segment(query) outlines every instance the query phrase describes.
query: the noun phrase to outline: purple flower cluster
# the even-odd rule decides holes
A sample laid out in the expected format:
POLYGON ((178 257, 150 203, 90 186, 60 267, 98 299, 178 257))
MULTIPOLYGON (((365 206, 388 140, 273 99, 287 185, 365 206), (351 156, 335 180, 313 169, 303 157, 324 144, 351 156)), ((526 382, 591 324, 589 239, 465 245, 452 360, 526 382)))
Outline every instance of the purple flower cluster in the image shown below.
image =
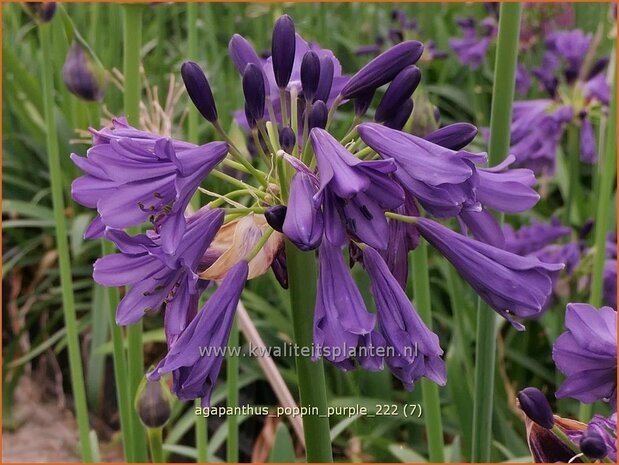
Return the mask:
POLYGON ((601 460, 607 457, 615 463, 617 459, 617 428, 616 411, 617 389, 617 312, 609 307, 596 308, 590 305, 581 303, 567 304, 565 323, 567 331, 560 335, 553 346, 553 359, 558 369, 567 377, 556 393, 557 398, 571 397, 585 403, 590 403, 601 400, 609 403, 613 412, 609 417, 595 415, 588 424, 562 418, 553 414, 550 406, 543 393, 535 388, 529 387, 520 392, 518 396, 520 407, 526 415, 528 441, 535 462, 551 463, 556 462, 571 462, 576 458, 573 449, 575 444, 588 459, 601 460), (557 428, 563 432, 572 445, 565 443, 566 439, 554 434, 557 428))
POLYGON ((458 18, 456 22, 462 33, 462 38, 451 38, 448 43, 456 55, 460 63, 473 69, 479 68, 485 59, 488 48, 497 31, 496 20, 492 17, 488 17, 478 23, 473 17, 466 17, 464 18, 458 18))
MULTIPOLYGON (((553 31, 548 33, 544 42, 545 50, 540 66, 531 70, 531 74, 538 80, 542 89, 547 93, 549 98, 514 102, 511 141, 511 152, 515 155, 517 164, 531 169, 538 174, 554 175, 556 154, 567 124, 573 124, 579 128, 580 136, 580 157, 582 162, 591 164, 596 162, 596 140, 592 117, 609 104, 610 96, 610 87, 603 73, 609 61, 604 57, 590 63, 585 59, 591 48, 592 37, 579 29, 564 31, 553 31), (559 86, 569 86, 570 92, 558 92, 559 86)), ((531 77, 523 65, 519 64, 516 77, 516 89, 521 94, 526 94, 531 84, 531 77)))
POLYGON ((117 322, 123 326, 138 321, 143 315, 164 309, 168 354, 149 375, 152 381, 171 371, 174 391, 181 400, 200 397, 208 403, 222 363, 222 356, 201 356, 199 347, 224 347, 245 282, 273 267, 281 283, 287 283, 283 241, 285 237, 303 251, 318 250, 319 272, 314 317, 314 344, 331 348, 324 356, 341 369, 382 369, 386 364, 409 390, 423 375, 441 385, 447 380, 438 336, 430 331, 405 293, 408 269, 406 257, 422 237, 435 247, 490 306, 520 330, 524 328, 518 319, 536 317, 547 302, 556 275, 563 266, 503 250, 505 238, 491 212, 517 213, 527 210, 538 201, 533 173, 526 169, 510 169, 511 157, 497 167, 486 168, 486 154, 464 150, 478 130, 467 124, 453 124, 421 137, 400 131, 412 112, 412 95, 422 78, 417 64, 424 46, 415 40, 402 41, 370 61, 355 74, 345 78, 334 54, 300 38, 290 17, 282 15, 274 25, 270 58, 260 59, 247 40, 236 34, 228 44, 232 60, 241 74, 245 105, 242 120, 254 137, 262 136, 262 158, 253 163, 222 130, 209 80, 196 63, 185 62, 180 71, 189 95, 199 111, 227 141, 196 145, 134 129, 118 118, 112 128, 93 132, 94 142, 86 157, 71 156, 85 174, 73 182, 74 200, 98 211, 86 234, 89 238, 104 237, 114 242, 120 251, 95 262, 94 280, 106 286, 130 286, 117 310, 117 322), (217 200, 191 215, 188 203, 204 179, 224 160, 254 176, 260 187, 240 181, 246 205, 216 193, 217 200), (327 130, 336 108, 353 100, 356 117, 348 142, 336 138, 327 130), (352 263, 359 261, 369 276, 376 312, 368 310, 343 256, 346 248, 352 263), (387 86, 372 121, 359 124, 378 88, 387 86), (434 220, 456 218, 476 239, 455 232, 434 220), (218 287, 199 313, 197 303, 211 280, 218 287), (145 233, 131 236, 122 230, 146 224, 151 228, 145 233), (227 216, 218 206, 225 202, 235 206, 227 216), (388 355, 376 355, 379 347, 388 355), (350 349, 372 349, 350 353, 350 349))
MULTIPOLYGON (((585 290, 591 283, 590 270, 583 270, 581 265, 587 265, 590 261, 582 259, 592 254, 593 250, 587 247, 584 237, 588 232, 588 227, 582 232, 579 239, 561 243, 559 241, 568 237, 573 233, 571 229, 560 224, 557 218, 553 218, 549 224, 535 222, 515 230, 509 225, 503 225, 503 232, 505 239, 505 249, 516 254, 533 256, 545 263, 563 263, 565 279, 558 280, 556 275, 553 285, 555 297, 566 297, 566 281, 577 278, 576 286, 580 290, 585 290)), ((616 233, 610 233, 607 238, 606 249, 606 255, 603 272, 603 300, 606 305, 616 308, 617 302, 617 270, 616 233)))
MULTIPOLYGON (((401 9, 394 9, 391 13, 391 18, 392 24, 386 34, 378 34, 375 38, 374 43, 357 48, 355 53, 359 56, 370 55, 377 55, 387 48, 407 40, 414 39, 419 40, 422 35, 417 21, 413 19, 409 19, 405 11, 401 9)), ((447 53, 438 49, 437 51, 435 42, 431 40, 424 41, 424 52, 420 60, 424 62, 428 62, 437 59, 443 59, 447 57, 447 53)))

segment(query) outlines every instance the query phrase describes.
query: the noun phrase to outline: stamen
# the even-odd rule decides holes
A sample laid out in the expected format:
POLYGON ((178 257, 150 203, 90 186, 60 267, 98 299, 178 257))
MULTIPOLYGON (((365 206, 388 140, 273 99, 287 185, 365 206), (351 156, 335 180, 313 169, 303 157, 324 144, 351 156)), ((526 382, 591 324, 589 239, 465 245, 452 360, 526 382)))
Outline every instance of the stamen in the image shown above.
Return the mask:
POLYGON ((368 206, 363 205, 362 207, 361 205, 361 211, 362 213, 366 219, 371 220, 373 219, 373 216, 367 207, 368 206))

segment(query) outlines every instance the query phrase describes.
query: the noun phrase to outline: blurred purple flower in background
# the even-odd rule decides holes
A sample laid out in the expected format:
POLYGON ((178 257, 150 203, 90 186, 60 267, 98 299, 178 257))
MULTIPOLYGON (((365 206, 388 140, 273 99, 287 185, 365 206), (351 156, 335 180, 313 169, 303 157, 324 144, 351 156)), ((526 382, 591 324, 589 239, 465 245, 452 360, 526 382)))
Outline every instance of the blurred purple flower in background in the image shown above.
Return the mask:
POLYGON ((449 44, 456 55, 460 63, 476 70, 485 61, 487 50, 493 38, 496 34, 496 25, 493 19, 489 17, 483 20, 478 24, 474 17, 458 18, 456 22, 462 33, 462 38, 453 38, 449 39, 449 44))
POLYGON ((565 321, 566 331, 556 341, 553 348, 553 359, 559 370, 567 376, 556 394, 558 398, 570 397, 586 403, 591 403, 601 399, 611 403, 612 408, 616 409, 617 385, 617 312, 609 307, 603 307, 598 310, 591 305, 574 303, 567 306, 565 321))

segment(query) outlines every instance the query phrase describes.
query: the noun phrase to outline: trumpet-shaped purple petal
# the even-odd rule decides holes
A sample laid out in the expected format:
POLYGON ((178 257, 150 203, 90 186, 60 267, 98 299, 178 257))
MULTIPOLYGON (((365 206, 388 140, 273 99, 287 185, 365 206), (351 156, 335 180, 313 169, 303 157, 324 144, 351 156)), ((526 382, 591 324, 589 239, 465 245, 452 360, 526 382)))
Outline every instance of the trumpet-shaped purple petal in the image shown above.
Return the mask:
POLYGON ((517 329, 525 329, 520 323, 514 321, 514 317, 526 318, 540 314, 552 290, 553 276, 563 268, 563 264, 547 264, 533 257, 521 257, 475 240, 469 239, 433 221, 419 217, 416 224, 421 235, 446 257, 461 275, 479 295, 486 302, 517 329))
POLYGON ((514 162, 515 157, 511 154, 504 162, 494 168, 477 168, 477 175, 479 179, 476 191, 476 198, 481 204, 505 213, 518 213, 531 209, 539 200, 540 196, 532 187, 536 181, 533 171, 526 169, 507 169, 510 164, 514 162))
POLYGON ((585 116, 581 121, 580 140, 580 158, 583 163, 594 164, 597 160, 597 154, 595 138, 595 134, 589 117, 585 116))
POLYGON ((311 175, 303 172, 298 172, 293 178, 291 183, 288 203, 288 207, 283 225, 283 232, 296 246, 302 250, 309 250, 314 249, 320 245, 323 233, 323 219, 321 210, 315 206, 313 198, 317 190, 315 183, 312 179, 311 175))
POLYGON ((335 363, 342 362, 349 358, 349 351, 359 345, 361 335, 369 334, 373 329, 376 317, 367 311, 364 301, 344 261, 340 247, 330 244, 328 240, 323 239, 319 249, 319 266, 318 285, 314 318, 314 342, 317 346, 329 348, 331 353, 325 355, 328 360, 335 363))
POLYGON ((495 217, 489 212, 483 208, 478 211, 471 209, 463 209, 458 216, 463 224, 461 225, 464 233, 470 231, 475 239, 501 249, 505 248, 505 237, 500 225, 495 217))
MULTIPOLYGON (((391 273, 403 289, 407 287, 409 269, 408 256, 409 252, 417 247, 419 240, 419 234, 416 228, 413 224, 395 220, 389 220, 389 232, 387 244, 387 248, 381 253, 391 273)), ((419 216, 419 212, 414 200, 407 194, 404 204, 394 210, 395 213, 407 216, 419 216)))
POLYGON ((185 229, 184 211, 197 187, 213 168, 225 158, 228 148, 225 142, 214 142, 200 146, 175 141, 147 133, 143 135, 134 128, 121 128, 118 135, 115 131, 101 131, 95 135, 101 141, 88 150, 86 159, 73 154, 71 158, 86 174, 72 183, 72 196, 79 204, 97 209, 102 223, 111 228, 123 228, 138 225, 148 221, 155 225, 157 232, 161 233, 165 252, 172 253, 177 246, 185 229))
MULTIPOLYGON (((204 208, 190 218, 180 244, 174 254, 168 254, 161 248, 161 240, 159 236, 150 237, 144 234, 131 237, 122 231, 111 230, 105 235, 117 244, 121 252, 98 259, 94 265, 93 278, 98 283, 107 286, 132 285, 120 303, 117 310, 117 324, 124 325, 135 323, 146 313, 158 311, 161 306, 177 299, 183 300, 196 293, 197 276, 196 272, 200 260, 223 222, 223 210, 208 210, 204 208)), ((187 310, 185 306, 181 311, 187 310)))
POLYGON ((590 403, 600 400, 610 401, 616 409, 617 383, 617 312, 609 307, 596 308, 590 305, 573 303, 567 306, 565 321, 566 331, 556 341, 553 347, 553 359, 558 368, 567 378, 556 393, 557 398, 571 397, 586 403, 590 403))
POLYGON ((386 264, 378 252, 371 247, 367 247, 363 252, 363 263, 370 277, 371 283, 371 291, 376 305, 378 322, 385 340, 387 344, 393 346, 398 357, 402 362, 415 363, 419 358, 422 366, 429 363, 433 366, 443 365, 439 371, 442 375, 435 377, 435 369, 425 374, 423 369, 416 371, 417 377, 403 380, 406 386, 413 385, 417 378, 421 376, 428 376, 440 385, 445 383, 445 369, 440 357, 443 352, 440 347, 437 335, 430 331, 417 313, 413 305, 398 282, 391 274, 386 264))
POLYGON ((357 128, 364 142, 374 149, 384 159, 392 159, 398 168, 394 175, 405 189, 411 193, 433 215, 441 217, 454 216, 461 210, 464 203, 473 198, 475 185, 474 168, 471 163, 471 158, 479 159, 479 157, 468 152, 450 150, 418 137, 373 123, 364 123, 357 128))
POLYGON ((336 217, 337 212, 343 220, 348 231, 369 245, 381 249, 385 249, 388 232, 388 225, 383 211, 396 208, 404 202, 404 193, 400 186, 387 175, 396 169, 392 160, 362 161, 353 155, 326 131, 315 127, 310 134, 310 140, 316 156, 320 182, 320 189, 314 198, 317 205, 323 204, 324 219, 328 237, 333 241, 334 237, 340 237, 335 243, 342 246, 341 234, 331 234, 332 229, 340 230, 341 226, 336 217))
POLYGON ((210 398, 224 359, 224 353, 238 302, 248 276, 248 263, 242 260, 229 271, 219 287, 198 314, 170 347, 168 353, 148 376, 150 380, 156 381, 165 373, 173 372, 174 376, 173 392, 182 400, 202 399, 204 405, 210 405, 210 398))

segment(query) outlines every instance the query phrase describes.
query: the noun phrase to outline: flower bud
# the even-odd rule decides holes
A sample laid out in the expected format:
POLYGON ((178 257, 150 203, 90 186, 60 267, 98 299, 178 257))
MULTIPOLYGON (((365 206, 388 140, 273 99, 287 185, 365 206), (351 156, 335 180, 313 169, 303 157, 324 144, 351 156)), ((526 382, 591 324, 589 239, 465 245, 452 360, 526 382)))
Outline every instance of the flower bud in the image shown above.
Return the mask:
POLYGON ((102 100, 105 94, 106 77, 104 69, 96 63, 92 56, 83 46, 74 41, 68 52, 63 68, 63 79, 65 84, 69 91, 78 97, 86 101, 98 101, 102 100))
POLYGON ((279 17, 274 26, 272 34, 272 61, 275 78, 278 87, 284 89, 289 82, 294 62, 296 42, 294 21, 287 14, 279 17))
POLYGON ((245 38, 238 34, 234 34, 229 43, 228 47, 229 53, 234 64, 239 73, 243 74, 248 64, 252 63, 258 66, 261 66, 261 60, 256 53, 254 49, 251 45, 245 38))
POLYGON ((378 122, 383 122, 394 116, 405 102, 410 98, 420 82, 421 77, 421 73, 418 67, 411 65, 403 69, 394 79, 389 86, 376 110, 375 119, 378 122))
POLYGON ((425 136, 425 139, 440 146, 453 150, 460 150, 471 142, 477 134, 477 129, 474 125, 467 123, 455 123, 436 130, 425 136))
POLYGON ((587 74, 587 78, 586 79, 587 81, 593 78, 599 74, 604 71, 604 70, 607 66, 609 62, 609 57, 603 57, 599 59, 591 66, 591 68, 587 74))
POLYGON ((25 2, 24 7, 28 13, 34 19, 39 23, 46 23, 52 20, 56 10, 57 4, 56 2, 25 2))
POLYGON ((323 56, 320 60, 320 75, 315 97, 316 100, 321 100, 327 103, 331 90, 333 82, 334 72, 334 65, 331 56, 323 56))
POLYGON ((328 116, 328 110, 326 104, 321 100, 317 100, 312 106, 309 116, 308 121, 308 131, 316 127, 324 129, 326 125, 328 116))
POLYGON ((286 215, 287 207, 283 205, 276 205, 267 209, 264 215, 267 222, 274 230, 281 233, 286 215))
POLYGON ((301 64, 300 75, 303 92, 305 99, 310 102, 313 102, 317 92, 320 76, 320 68, 321 64, 318 55, 313 51, 307 51, 304 56, 301 64))
POLYGON ((265 90, 263 74, 262 70, 256 64, 250 63, 247 66, 243 74, 242 85, 246 103, 246 113, 248 121, 251 119, 255 121, 259 121, 263 118, 265 109, 265 90))
POLYGON ((171 415, 172 403, 173 400, 167 385, 161 378, 157 381, 151 381, 146 378, 144 378, 139 387, 136 395, 135 406, 140 420, 145 427, 150 428, 161 428, 167 423, 171 415))
POLYGON ((416 63, 421 56, 423 49, 423 45, 417 41, 406 41, 396 45, 375 58, 353 75, 341 91, 341 96, 346 99, 356 97, 369 91, 374 90, 390 81, 404 68, 409 65, 416 63))
POLYGON ((530 419, 537 424, 547 429, 551 429, 554 425, 554 417, 549 403, 545 396, 539 389, 532 387, 528 387, 519 392, 517 396, 520 407, 526 415, 530 419))
POLYGON ((366 93, 362 94, 355 98, 353 103, 355 116, 358 118, 364 116, 372 102, 376 90, 371 90, 366 93))
POLYGON ((580 448, 582 453, 586 456, 593 459, 602 459, 607 456, 608 450, 603 438, 598 434, 592 431, 588 430, 583 435, 580 441, 580 448))
POLYGON ((409 99, 402 103, 395 113, 391 115, 391 117, 384 122, 384 126, 394 129, 399 130, 403 129, 411 114, 413 109, 413 101, 410 97, 409 99))
POLYGON ((284 127, 279 133, 279 141, 280 145, 285 152, 291 153, 296 143, 296 136, 293 130, 289 127, 284 127))
POLYGON ((183 81, 190 98, 198 110, 207 121, 214 122, 218 120, 217 110, 211 88, 205 74, 197 64, 191 61, 185 61, 181 67, 181 73, 183 81))

